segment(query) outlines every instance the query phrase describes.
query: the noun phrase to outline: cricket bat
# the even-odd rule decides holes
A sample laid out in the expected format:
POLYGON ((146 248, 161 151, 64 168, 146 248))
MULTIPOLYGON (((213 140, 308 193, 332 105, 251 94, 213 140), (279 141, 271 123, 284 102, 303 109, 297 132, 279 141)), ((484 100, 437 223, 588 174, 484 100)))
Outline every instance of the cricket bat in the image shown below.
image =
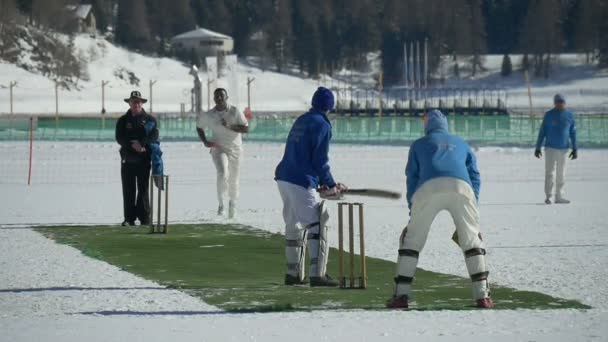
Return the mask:
POLYGON ((392 199, 396 200, 401 198, 402 194, 401 193, 387 190, 378 189, 364 188, 358 189, 349 189, 343 193, 347 195, 352 195, 370 197, 379 198, 392 199))

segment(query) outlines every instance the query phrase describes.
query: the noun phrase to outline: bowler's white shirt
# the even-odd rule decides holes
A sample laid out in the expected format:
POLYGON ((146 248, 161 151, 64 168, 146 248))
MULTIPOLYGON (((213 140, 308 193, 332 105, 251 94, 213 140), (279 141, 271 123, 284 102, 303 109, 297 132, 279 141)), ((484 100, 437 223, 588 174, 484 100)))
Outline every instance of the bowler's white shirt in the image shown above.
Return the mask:
POLYGON ((228 106, 228 109, 224 111, 218 111, 215 107, 207 112, 199 114, 197 118, 197 127, 203 129, 208 129, 212 132, 208 140, 214 143, 223 149, 227 150, 240 149, 242 146, 242 138, 241 134, 227 128, 222 125, 222 120, 225 120, 227 125, 230 126, 237 125, 248 126, 248 122, 244 114, 239 111, 235 106, 228 106))

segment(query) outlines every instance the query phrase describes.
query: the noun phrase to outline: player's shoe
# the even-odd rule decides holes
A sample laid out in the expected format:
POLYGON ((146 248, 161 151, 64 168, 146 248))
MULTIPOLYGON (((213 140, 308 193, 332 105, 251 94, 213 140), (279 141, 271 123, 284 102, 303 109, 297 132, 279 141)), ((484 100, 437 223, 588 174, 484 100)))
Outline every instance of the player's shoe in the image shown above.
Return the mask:
POLYGON ((325 276, 321 277, 310 277, 310 286, 313 287, 336 287, 340 284, 339 283, 331 278, 327 273, 325 276))
POLYGON ((407 295, 395 295, 388 300, 386 304, 386 307, 390 309, 407 309, 409 306, 409 300, 407 295))
POLYGON ((552 204, 551 199, 550 198, 546 198, 545 200, 545 204, 552 204))
POLYGON ((228 218, 230 219, 234 219, 236 215, 236 204, 234 201, 230 201, 229 203, 228 218))
POLYGON ((297 276, 293 276, 288 274, 286 274, 284 284, 288 286, 303 285, 309 284, 308 283, 307 279, 301 279, 297 276))
POLYGON ((133 221, 123 221, 121 224, 121 226, 135 226, 135 222, 133 221))
POLYGON ((224 206, 223 205, 219 205, 217 213, 218 216, 223 216, 225 212, 224 206))
POLYGON ((494 307, 495 306, 491 298, 490 297, 486 297, 486 298, 476 300, 476 307, 478 308, 489 309, 494 307))
POLYGON ((568 200, 564 198, 556 198, 555 203, 558 204, 569 204, 572 203, 568 200))

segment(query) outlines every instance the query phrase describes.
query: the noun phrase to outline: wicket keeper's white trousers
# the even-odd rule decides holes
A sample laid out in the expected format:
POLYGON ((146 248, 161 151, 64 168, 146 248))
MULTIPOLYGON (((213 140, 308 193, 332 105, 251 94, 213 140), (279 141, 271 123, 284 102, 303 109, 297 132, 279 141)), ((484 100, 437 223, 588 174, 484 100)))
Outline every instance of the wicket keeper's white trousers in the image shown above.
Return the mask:
POLYGON ((473 298, 478 299, 485 298, 490 294, 487 285, 488 271, 485 262, 485 248, 479 232, 479 215, 475 196, 472 187, 465 181, 450 177, 443 177, 429 180, 418 189, 413 196, 410 220, 401 236, 396 280, 396 294, 410 296, 411 288, 419 256, 426 242, 430 228, 435 218, 441 211, 446 210, 450 213, 455 224, 458 243, 465 254, 465 261, 473 283, 473 298))
MULTIPOLYGON (((320 277, 326 275, 323 274, 327 264, 327 250, 321 246, 319 238, 313 238, 313 236, 325 235, 325 229, 320 219, 320 208, 321 200, 315 188, 306 188, 287 182, 281 181, 277 181, 278 187, 283 203, 283 218, 285 223, 287 274, 304 279, 305 273, 305 268, 304 264, 307 246, 310 251, 311 259, 311 264, 310 275, 314 277, 320 277)), ((326 239, 326 236, 321 236, 322 240, 326 239)))
POLYGON ((223 205, 225 199, 227 194, 230 201, 237 201, 239 196, 239 185, 240 163, 242 155, 242 149, 223 149, 219 147, 213 147, 210 151, 217 173, 217 195, 220 205, 223 205))
POLYGON ((561 149, 545 148, 545 190, 546 198, 551 198, 553 194, 553 188, 555 184, 555 198, 559 199, 563 198, 563 191, 565 183, 566 168, 566 164, 568 153, 568 149, 561 149))

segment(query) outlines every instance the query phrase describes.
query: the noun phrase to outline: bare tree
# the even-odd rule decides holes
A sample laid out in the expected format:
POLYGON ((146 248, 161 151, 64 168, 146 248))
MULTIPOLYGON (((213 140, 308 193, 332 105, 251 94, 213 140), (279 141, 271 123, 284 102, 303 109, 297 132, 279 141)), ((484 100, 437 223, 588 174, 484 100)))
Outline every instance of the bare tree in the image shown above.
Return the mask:
POLYGON ((19 18, 19 16, 16 5, 15 0, 0 0, 0 59, 9 59, 5 55, 10 46, 14 46, 13 41, 16 35, 14 33, 16 24, 19 18))
POLYGON ((551 0, 532 0, 524 23, 524 27, 521 33, 520 42, 521 47, 524 53, 529 53, 533 55, 532 64, 534 68, 534 75, 538 77, 542 76, 548 79, 551 61, 551 55, 560 52, 564 43, 564 35, 561 29, 562 17, 562 11, 559 1, 551 0))
POLYGON ((580 1, 576 10, 575 40, 574 45, 577 51, 585 53, 587 63, 591 63, 593 57, 593 53, 599 48, 601 36, 600 30, 602 22, 602 8, 606 5, 607 1, 603 0, 596 0, 594 1, 580 1))

